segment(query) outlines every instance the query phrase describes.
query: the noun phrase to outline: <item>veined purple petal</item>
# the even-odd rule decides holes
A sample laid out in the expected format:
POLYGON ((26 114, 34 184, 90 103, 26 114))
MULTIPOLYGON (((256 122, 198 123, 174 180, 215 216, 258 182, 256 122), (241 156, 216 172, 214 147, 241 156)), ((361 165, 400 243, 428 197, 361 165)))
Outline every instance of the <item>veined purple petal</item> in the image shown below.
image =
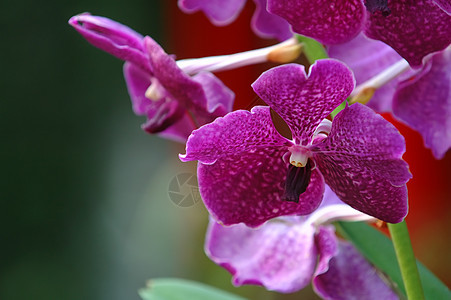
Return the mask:
POLYGON ((235 97, 234 93, 220 80, 216 76, 209 72, 200 72, 192 77, 193 80, 201 84, 207 100, 206 106, 207 112, 210 116, 209 122, 213 121, 215 117, 225 115, 232 110, 233 106, 233 102, 235 97))
POLYGON ((151 68, 149 64, 146 52, 143 43, 143 36, 126 26, 107 18, 98 16, 93 16, 88 13, 78 15, 74 16, 69 20, 69 24, 73 26, 86 40, 96 47, 111 54, 122 60, 131 62, 140 67, 147 72, 151 72, 151 68))
MULTIPOLYGON (((346 43, 328 47, 327 52, 331 58, 335 58, 347 64, 351 69, 355 76, 357 85, 363 83, 392 65, 402 58, 390 47, 383 42, 369 39, 360 33, 356 38, 346 43)), ((393 80, 382 87, 378 88, 368 104, 368 106, 379 112, 388 112, 392 110, 392 101, 396 86, 397 81, 393 80)))
POLYGON ((165 51, 152 39, 147 36, 144 39, 144 43, 149 55, 154 75, 172 99, 176 99, 180 104, 188 109, 194 109, 202 112, 206 111, 207 100, 201 84, 193 79, 182 71, 177 65, 173 57, 165 53, 165 51))
POLYGON ((254 31, 260 36, 266 38, 275 38, 281 41, 287 40, 293 36, 293 32, 291 31, 291 27, 286 20, 276 15, 269 13, 266 9, 267 4, 267 0, 254 0, 256 7, 256 9, 252 18, 251 25, 254 31))
POLYGON ((292 27, 295 32, 311 37, 325 44, 336 44, 348 41, 355 37, 363 28, 366 12, 364 5, 362 0, 317 0, 313 1, 307 0, 268 0, 268 11, 285 19, 292 27))
POLYGON ((256 227, 268 220, 280 216, 309 214, 319 206, 324 192, 324 180, 319 170, 313 170, 307 190, 301 194, 298 203, 283 201, 284 190, 288 165, 281 159, 287 150, 267 147, 231 155, 218 159, 212 166, 199 163, 198 170, 199 190, 206 207, 212 216, 218 221, 226 225, 236 224, 241 222, 251 227, 256 227))
POLYGON ((436 4, 446 12, 449 14, 451 14, 451 2, 448 0, 433 0, 436 4))
POLYGON ((296 144, 306 145, 311 141, 314 131, 323 119, 348 97, 354 88, 355 82, 352 72, 342 63, 331 59, 325 60, 318 60, 311 66, 308 77, 303 66, 295 64, 289 64, 273 68, 263 73, 252 85, 255 92, 282 117, 291 129, 296 144))
POLYGON ((451 16, 441 9, 431 0, 419 0, 415 1, 405 0, 389 0, 388 5, 391 11, 390 15, 384 17, 380 11, 369 15, 368 21, 366 26, 365 33, 368 37, 382 41, 388 44, 409 62, 412 67, 416 68, 421 66, 423 57, 431 53, 445 49, 451 42, 451 16))
POLYGON ((223 26, 229 24, 235 20, 238 15, 241 11, 246 1, 247 0, 179 0, 178 3, 179 8, 186 13, 193 13, 199 11, 203 11, 210 21, 217 26, 223 26))
POLYGON ((340 199, 355 209, 387 222, 394 223, 400 222, 407 215, 407 190, 405 184, 411 177, 407 164, 401 158, 405 150, 405 144, 404 139, 399 133, 394 126, 368 108, 363 105, 357 103, 347 107, 336 116, 332 124, 332 129, 329 136, 321 142, 313 146, 314 158, 327 183, 340 199))
POLYGON ((313 282, 313 286, 316 293, 324 299, 344 300, 355 299, 364 299, 373 300, 385 299, 389 300, 394 299, 399 299, 390 287, 382 280, 377 271, 354 247, 352 244, 345 242, 339 242, 339 254, 332 258, 329 263, 329 268, 327 272, 314 277, 313 282))
POLYGON ((317 251, 314 241, 315 228, 307 223, 298 223, 292 224, 281 219, 269 222, 257 229, 253 229, 240 224, 229 227, 224 227, 211 220, 207 233, 205 248, 207 255, 216 263, 222 266, 232 273, 234 285, 251 284, 259 284, 270 290, 286 293, 297 291, 309 284, 315 268, 317 256, 317 251))
POLYGON ((437 159, 441 159, 451 146, 451 50, 445 50, 445 51, 435 54, 420 73, 416 74, 413 78, 408 79, 400 83, 394 99, 393 110, 395 116, 420 133, 423 137, 426 147, 430 148, 437 159))
POLYGON ((278 149, 283 152, 287 152, 287 146, 291 144, 278 133, 273 124, 271 119, 269 107, 256 106, 250 112, 242 110, 233 112, 228 114, 224 117, 216 119, 213 123, 208 124, 193 132, 187 142, 185 155, 179 155, 182 161, 198 160, 205 164, 211 164, 219 159, 254 151, 261 149, 278 149))

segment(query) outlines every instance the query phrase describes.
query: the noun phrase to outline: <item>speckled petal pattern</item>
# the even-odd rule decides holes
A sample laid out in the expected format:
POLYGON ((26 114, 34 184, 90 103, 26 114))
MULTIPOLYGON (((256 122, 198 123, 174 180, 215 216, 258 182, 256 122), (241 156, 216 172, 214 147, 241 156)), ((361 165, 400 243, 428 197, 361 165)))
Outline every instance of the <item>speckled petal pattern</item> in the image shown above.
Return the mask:
POLYGON ((451 14, 451 1, 447 0, 433 0, 433 2, 434 2, 446 12, 449 14, 451 14))
POLYGON ((293 32, 291 31, 291 27, 286 20, 276 15, 270 13, 266 10, 267 0, 254 0, 256 7, 256 9, 252 18, 251 25, 255 33, 261 37, 268 38, 277 38, 280 42, 290 38, 293 36, 293 32))
POLYGON ((362 0, 337 0, 333 1, 327 0, 318 0, 314 1, 308 0, 268 0, 268 11, 281 17, 288 21, 291 25, 294 31, 300 34, 308 36, 313 38, 324 44, 336 44, 348 41, 355 37, 363 28, 366 11, 362 0))
POLYGON ((409 0, 389 0, 388 5, 391 11, 390 15, 384 17, 380 11, 373 14, 369 14, 368 23, 366 24, 365 33, 368 37, 383 41, 393 48, 415 68, 420 67, 424 56, 433 52, 442 50, 448 46, 451 42, 451 16, 441 9, 431 0, 418 0, 413 2, 409 0))
POLYGON ((126 26, 107 18, 103 17, 90 15, 89 13, 86 13, 74 16, 69 20, 69 24, 73 26, 84 38, 94 46, 122 60, 131 62, 150 73, 151 70, 143 43, 143 36, 126 26))
MULTIPOLYGON (((356 38, 346 43, 328 47, 327 52, 331 58, 335 58, 347 64, 351 69, 355 76, 357 85, 361 84, 378 74, 402 59, 394 50, 383 42, 369 39, 360 33, 356 38)), ((393 80, 383 86, 378 88, 368 104, 368 106, 379 112, 391 112, 393 95, 396 88, 397 80, 393 80)))
POLYGON ((393 110, 395 116, 420 133, 424 140, 426 147, 431 149, 434 155, 438 159, 443 158, 445 154, 451 146, 451 49, 450 49, 434 55, 422 71, 414 77, 401 82, 394 99, 393 110))
POLYGON ((360 299, 377 300, 381 299, 394 300, 399 298, 381 278, 374 267, 356 250, 352 244, 345 242, 339 242, 339 254, 332 258, 329 263, 329 269, 326 273, 316 276, 313 280, 314 291, 324 299, 344 300, 355 299, 360 299))
POLYGON ((236 224, 241 222, 251 227, 256 227, 268 220, 279 216, 292 215, 305 215, 314 211, 320 204, 324 191, 324 181, 322 175, 316 170, 312 171, 310 183, 306 191, 299 197, 299 203, 284 201, 282 199, 288 166, 288 163, 283 162, 282 157, 287 151, 270 148, 261 148, 251 152, 242 152, 236 155, 231 155, 217 160, 213 165, 198 164, 198 172, 199 190, 205 205, 212 216, 218 221, 226 225, 236 224))
POLYGON ((273 68, 263 73, 252 85, 255 92, 273 109, 281 116, 291 129, 296 144, 306 145, 311 141, 313 132, 322 120, 349 96, 355 85, 355 81, 352 72, 342 63, 338 61, 330 59, 318 60, 310 69, 308 77, 305 72, 304 66, 295 64, 289 64, 273 68))
POLYGON ((411 177, 407 164, 401 158, 405 150, 405 144, 404 139, 399 133, 394 126, 375 113, 369 108, 357 103, 346 108, 335 117, 329 137, 312 148, 315 153, 314 158, 326 182, 341 200, 360 211, 387 222, 394 223, 401 222, 407 213, 407 190, 405 184, 411 177))
POLYGON ((186 13, 193 13, 199 11, 203 11, 210 21, 217 26, 223 26, 229 24, 235 20, 238 15, 241 11, 246 1, 247 0, 183 0, 179 0, 178 3, 179 8, 186 13))
POLYGON ((211 220, 210 222, 206 239, 205 250, 208 256, 216 263, 230 271, 233 275, 233 283, 238 286, 244 284, 259 284, 270 290, 286 293, 297 291, 309 284, 315 268, 317 252, 313 236, 316 229, 310 224, 299 223, 291 224, 287 222, 275 220, 274 222, 269 222, 257 229, 249 228, 241 224, 228 227, 224 227, 211 220))
POLYGON ((179 155, 182 161, 198 160, 205 164, 212 164, 218 159, 240 154, 243 152, 254 152, 260 149, 272 148, 287 152, 287 147, 291 144, 278 133, 273 124, 271 119, 269 107, 256 106, 250 112, 242 110, 230 113, 224 117, 216 119, 213 123, 208 124, 193 132, 187 141, 186 150, 186 155, 179 155))

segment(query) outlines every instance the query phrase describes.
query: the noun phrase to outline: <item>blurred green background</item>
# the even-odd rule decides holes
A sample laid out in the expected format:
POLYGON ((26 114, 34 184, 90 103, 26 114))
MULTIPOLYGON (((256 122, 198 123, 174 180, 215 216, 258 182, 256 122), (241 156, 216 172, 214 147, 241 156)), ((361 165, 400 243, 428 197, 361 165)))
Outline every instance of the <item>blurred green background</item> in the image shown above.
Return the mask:
MULTIPOLYGON (((166 33, 163 24, 168 24, 166 1, 136 0, 126 1, 49 1, 41 2, 25 0, 20 2, 4 1, 0 2, 1 40, 1 91, 0 112, 1 152, 0 299, 139 299, 137 291, 151 277, 178 277, 194 279, 233 290, 228 273, 212 264, 203 254, 203 241, 207 219, 206 212, 201 203, 189 208, 179 208, 168 197, 168 184, 176 174, 195 171, 195 164, 181 164, 176 155, 184 150, 183 146, 144 133, 139 126, 144 120, 133 115, 122 74, 122 62, 90 46, 66 23, 72 15, 87 11, 117 20, 164 43, 166 33)), ((240 293, 251 297, 270 298, 275 295, 260 288, 241 288, 240 293)))
MULTIPOLYGON (((85 11, 112 18, 156 39, 171 53, 184 46, 183 33, 176 41, 169 39, 174 30, 166 25, 179 20, 173 20, 176 1, 136 0, 126 1, 51 1, 39 2, 26 0, 18 3, 3 0, 0 4, 1 40, 1 71, 0 131, 1 135, 0 226, 0 299, 96 299, 139 299, 137 290, 145 285, 146 280, 155 277, 181 277, 200 281, 256 299, 317 299, 310 287, 295 295, 277 295, 256 287, 233 288, 229 274, 209 261, 203 253, 203 242, 208 215, 200 202, 189 208, 178 207, 168 198, 168 185, 177 174, 195 172, 195 163, 180 163, 176 155, 185 151, 183 146, 145 133, 139 128, 143 120, 133 114, 122 74, 122 62, 91 46, 66 23, 71 16, 85 11)), ((249 101, 253 95, 249 85, 255 78, 251 76, 241 97, 249 101)), ((246 50, 253 42, 244 37, 239 50, 246 50)), ((234 74, 226 73, 227 84, 237 81, 234 74)), ((248 27, 250 16, 248 12, 241 21, 248 27)), ((255 76, 264 69, 254 69, 251 73, 255 76)), ((239 36, 229 37, 236 42, 239 36)), ((196 44, 189 49, 199 50, 196 44)), ((194 56, 188 49, 185 55, 194 56)), ((197 56, 206 55, 200 51, 197 56)))

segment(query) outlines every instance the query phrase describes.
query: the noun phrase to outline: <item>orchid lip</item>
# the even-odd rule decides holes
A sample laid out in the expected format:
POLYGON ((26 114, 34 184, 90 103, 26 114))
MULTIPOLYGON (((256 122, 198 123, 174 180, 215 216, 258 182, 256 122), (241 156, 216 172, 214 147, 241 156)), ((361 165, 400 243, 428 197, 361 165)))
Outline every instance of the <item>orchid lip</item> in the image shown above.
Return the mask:
POLYGON ((298 167, 294 165, 289 165, 287 175, 285 186, 285 192, 284 199, 287 201, 298 203, 300 195, 306 191, 310 181, 312 170, 312 165, 311 160, 307 159, 306 165, 302 167, 298 167))

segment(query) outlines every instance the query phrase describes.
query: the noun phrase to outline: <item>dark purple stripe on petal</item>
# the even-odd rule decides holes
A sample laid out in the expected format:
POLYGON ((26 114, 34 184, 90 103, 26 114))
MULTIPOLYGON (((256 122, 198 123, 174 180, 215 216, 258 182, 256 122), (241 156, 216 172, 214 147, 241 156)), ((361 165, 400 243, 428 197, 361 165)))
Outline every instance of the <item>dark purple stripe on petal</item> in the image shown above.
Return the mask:
POLYGON ((293 165, 289 164, 285 186, 285 193, 283 199, 287 201, 298 203, 300 195, 305 192, 310 182, 311 175, 312 171, 312 164, 310 158, 305 167, 297 167, 293 165))
POLYGON ((388 0, 365 0, 365 5, 368 11, 372 13, 376 13, 374 12, 379 11, 381 12, 383 16, 388 16, 391 12, 390 8, 388 6, 388 0))

